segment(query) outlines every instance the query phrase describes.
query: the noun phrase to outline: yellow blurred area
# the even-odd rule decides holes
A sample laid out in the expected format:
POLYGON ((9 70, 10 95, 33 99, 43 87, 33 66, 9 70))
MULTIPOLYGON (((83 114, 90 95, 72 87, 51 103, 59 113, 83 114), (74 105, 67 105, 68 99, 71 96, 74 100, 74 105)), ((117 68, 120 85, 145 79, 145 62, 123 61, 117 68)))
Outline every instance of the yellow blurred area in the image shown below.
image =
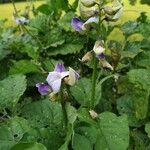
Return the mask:
MULTIPOLYGON (((8 4, 0 4, 0 19, 8 19, 8 25, 13 25, 15 24, 13 20, 13 15, 14 9, 12 4, 10 3, 6 3, 8 4)), ((37 7, 41 5, 41 4, 45 2, 43 1, 34 1, 36 2, 30 1, 32 2, 19 2, 15 3, 16 8, 22 12, 25 8, 26 6, 30 6, 32 9, 32 7, 34 3, 35 7, 37 7)))
MULTIPOLYGON (((127 21, 128 20, 132 20, 137 18, 141 12, 145 11, 150 18, 150 6, 148 5, 141 5, 139 2, 141 0, 138 0, 138 2, 136 5, 132 6, 129 4, 129 0, 123 0, 124 6, 124 13, 123 15, 119 21, 119 23, 122 23, 127 21)), ((13 25, 14 24, 13 19, 13 7, 11 3, 7 3, 9 4, 0 4, 0 19, 6 19, 10 20, 8 22, 9 25, 13 25)), ((46 1, 30 1, 26 2, 18 2, 15 4, 17 8, 17 10, 19 10, 23 11, 26 6, 32 6, 34 3, 35 7, 37 7, 42 4, 46 2, 46 1)), ((74 0, 69 0, 69 3, 73 3, 74 0)))

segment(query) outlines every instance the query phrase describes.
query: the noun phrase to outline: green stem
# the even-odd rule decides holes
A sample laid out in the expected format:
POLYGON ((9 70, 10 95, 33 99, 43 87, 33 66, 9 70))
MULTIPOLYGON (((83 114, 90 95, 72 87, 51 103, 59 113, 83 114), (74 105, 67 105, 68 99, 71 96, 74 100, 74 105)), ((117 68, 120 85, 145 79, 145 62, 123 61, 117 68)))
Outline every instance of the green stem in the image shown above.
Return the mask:
POLYGON ((68 120, 66 108, 66 102, 63 95, 63 85, 60 90, 60 100, 62 108, 63 117, 65 129, 66 128, 67 130, 68 120))
POLYGON ((41 48, 43 47, 43 46, 40 40, 34 35, 22 24, 23 25, 21 25, 24 29, 34 40, 38 42, 41 48))
MULTIPOLYGON (((92 85, 91 96, 90 105, 90 109, 94 109, 95 99, 96 85, 97 75, 97 71, 98 61, 95 55, 94 58, 94 65, 92 77, 92 85)), ((101 19, 101 6, 99 6, 100 13, 99 16, 99 22, 97 26, 97 32, 98 30, 97 35, 97 39, 99 40, 100 39, 101 29, 101 22, 102 24, 101 19)))
POLYGON ((91 99, 90 103, 91 101, 90 108, 91 109, 93 109, 94 108, 95 98, 96 85, 97 73, 97 69, 98 61, 96 57, 94 55, 94 67, 92 77, 92 88, 91 95, 91 99))

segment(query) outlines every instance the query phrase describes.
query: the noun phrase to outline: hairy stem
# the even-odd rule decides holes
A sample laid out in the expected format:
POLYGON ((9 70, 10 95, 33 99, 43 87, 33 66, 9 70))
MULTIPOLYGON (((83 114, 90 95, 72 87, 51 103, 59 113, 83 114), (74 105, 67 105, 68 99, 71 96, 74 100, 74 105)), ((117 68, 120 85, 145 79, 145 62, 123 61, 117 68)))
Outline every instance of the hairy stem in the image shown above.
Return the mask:
POLYGON ((63 95, 63 85, 60 90, 60 100, 62 108, 63 118, 65 128, 67 129, 68 121, 67 113, 66 108, 66 102, 63 95))
MULTIPOLYGON (((97 73, 98 61, 95 55, 94 56, 94 65, 92 77, 92 85, 91 96, 90 105, 90 109, 94 109, 95 99, 96 87, 97 73)), ((102 24, 101 19, 101 6, 99 6, 99 12, 100 10, 99 18, 99 22, 97 26, 97 32, 98 30, 97 35, 97 40, 98 40, 102 37, 100 36, 101 34, 101 22, 102 24)))
POLYGON ((94 67, 92 77, 92 88, 91 95, 91 99, 90 103, 91 101, 90 108, 91 109, 95 108, 94 107, 95 99, 96 85, 97 73, 97 69, 98 61, 96 57, 94 55, 94 67))

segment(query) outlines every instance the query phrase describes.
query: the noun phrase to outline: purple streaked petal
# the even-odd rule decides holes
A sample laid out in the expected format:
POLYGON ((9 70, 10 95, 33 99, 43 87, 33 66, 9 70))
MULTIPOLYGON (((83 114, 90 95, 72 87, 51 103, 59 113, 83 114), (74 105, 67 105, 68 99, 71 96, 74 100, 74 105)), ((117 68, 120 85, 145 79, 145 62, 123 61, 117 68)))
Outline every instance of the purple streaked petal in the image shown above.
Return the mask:
POLYGON ((55 67, 54 71, 59 72, 60 73, 65 71, 65 68, 63 64, 56 64, 55 67))
POLYGON ((105 54, 103 53, 100 54, 95 56, 99 59, 105 59, 105 54))
POLYGON ((75 72, 75 77, 77 81, 80 77, 79 73, 75 71, 74 74, 75 72))
POLYGON ((47 95, 50 91, 51 93, 51 88, 48 84, 42 83, 37 83, 36 86, 38 88, 38 92, 42 95, 47 95))
POLYGON ((74 29, 79 32, 83 29, 82 28, 83 23, 79 18, 75 17, 72 19, 72 20, 71 24, 74 29))

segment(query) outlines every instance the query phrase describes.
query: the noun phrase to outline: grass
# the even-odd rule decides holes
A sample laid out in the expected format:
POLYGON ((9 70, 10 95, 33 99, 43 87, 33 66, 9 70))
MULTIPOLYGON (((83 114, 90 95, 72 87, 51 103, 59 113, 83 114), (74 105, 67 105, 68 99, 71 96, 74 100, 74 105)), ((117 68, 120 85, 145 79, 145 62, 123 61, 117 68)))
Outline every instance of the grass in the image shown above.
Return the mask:
MULTIPOLYGON (((138 0, 138 2, 135 6, 133 6, 129 5, 129 4, 128 0, 123 0, 124 4, 124 13, 120 20, 119 19, 119 23, 121 23, 125 22, 129 20, 133 20, 137 18, 141 12, 145 11, 145 13, 146 11, 148 16, 150 19, 150 6, 146 5, 141 5, 139 2, 141 0, 138 0)), ((12 18, 13 11, 13 7, 11 3, 7 4, 0 4, 0 19, 4 19, 6 18, 8 19, 8 23, 6 24, 10 25, 14 25, 15 24, 12 18)), ((37 7, 46 1, 35 1, 37 2, 32 3, 34 2, 22 2, 16 3, 16 6, 18 10, 25 10, 23 9, 27 6, 32 6, 34 3, 35 7, 37 7)), ((117 39, 120 39, 122 42, 123 36, 121 32, 120 34, 120 31, 116 29, 111 35, 111 38, 119 40, 117 39)), ((71 3, 75 0, 69 0, 70 4, 71 3)))
MULTIPOLYGON (((13 14, 14 10, 12 4, 10 3, 6 4, 0 4, 0 19, 8 19, 8 25, 14 25, 13 18, 13 14)), ((26 6, 32 6, 34 3, 35 7, 37 7, 43 3, 43 1, 36 1, 34 2, 19 2, 15 3, 16 5, 17 10, 21 10, 22 11, 24 10, 26 6)))

